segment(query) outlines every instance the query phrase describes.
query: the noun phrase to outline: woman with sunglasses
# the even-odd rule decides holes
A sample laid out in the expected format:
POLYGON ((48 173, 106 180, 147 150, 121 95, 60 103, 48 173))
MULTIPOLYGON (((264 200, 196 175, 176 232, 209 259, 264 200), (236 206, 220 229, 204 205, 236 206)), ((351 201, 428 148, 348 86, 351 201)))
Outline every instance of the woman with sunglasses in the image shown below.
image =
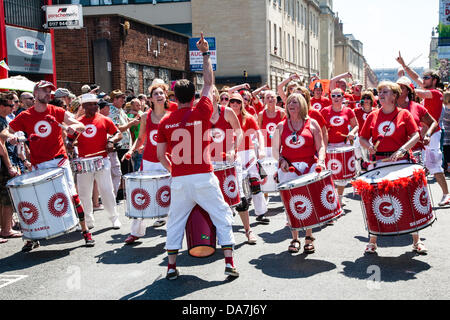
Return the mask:
MULTIPOLYGON (((358 123, 359 130, 358 134, 360 134, 362 128, 368 116, 373 110, 373 106, 375 101, 375 97, 371 91, 364 91, 361 95, 360 103, 358 103, 359 107, 355 108, 354 112, 358 123)), ((367 150, 361 147, 359 140, 359 138, 355 138, 355 155, 357 159, 357 163, 359 166, 358 170, 367 170, 369 160, 367 150)))
MULTIPOLYGON (((278 124, 272 142, 272 149, 273 157, 279 161, 278 178, 280 183, 294 179, 301 175, 314 172, 316 166, 318 165, 325 169, 325 147, 320 126, 315 120, 308 116, 309 107, 303 95, 297 93, 293 93, 288 97, 286 108, 287 118, 278 124), (290 167, 294 167, 295 171, 291 172, 290 167)), ((304 253, 310 254, 316 252, 312 241, 316 240, 312 236, 312 229, 307 229, 305 238, 304 253)), ((288 248, 289 252, 295 253, 299 251, 301 244, 296 230, 291 230, 292 236, 292 240, 288 248)))
POLYGON ((219 104, 222 106, 227 106, 229 102, 229 97, 230 95, 226 92, 222 92, 221 94, 220 92, 219 99, 219 104))
MULTIPOLYGON (((370 113, 361 131, 360 143, 364 148, 368 149, 370 155, 374 161, 379 161, 373 166, 380 167, 401 162, 408 163, 409 150, 419 141, 419 129, 410 112, 397 106, 398 100, 402 91, 398 84, 388 81, 383 81, 378 85, 379 99, 382 108, 377 109, 370 113), (388 161, 383 162, 379 162, 384 159, 388 161)), ((413 234, 413 250, 419 253, 426 253, 426 248, 420 240, 417 232, 413 234)), ((365 250, 366 253, 375 253, 377 248, 377 236, 371 235, 365 250)))
POLYGON ((244 226, 245 231, 248 239, 248 243, 255 244, 257 240, 250 227, 248 210, 249 208, 249 203, 243 192, 243 172, 246 171, 249 178, 251 195, 256 216, 256 221, 262 224, 269 224, 270 220, 263 215, 267 212, 267 207, 265 199, 260 186, 261 178, 257 166, 257 157, 255 153, 255 147, 252 140, 253 135, 258 143, 258 158, 262 160, 265 156, 264 141, 263 136, 254 117, 247 113, 244 107, 244 101, 241 95, 236 92, 231 95, 229 105, 236 115, 239 121, 243 134, 243 138, 238 148, 236 163, 241 200, 241 204, 236 207, 244 226))
MULTIPOLYGON (((354 141, 358 130, 358 123, 355 114, 351 108, 346 106, 343 104, 344 98, 344 93, 341 88, 332 89, 330 97, 332 101, 332 105, 322 109, 321 113, 325 120, 328 132, 328 143, 327 147, 331 149, 348 145, 348 143, 354 141)), ((335 185, 338 193, 339 201, 342 208, 345 204, 343 201, 343 194, 346 186, 349 180, 334 180, 335 185)))

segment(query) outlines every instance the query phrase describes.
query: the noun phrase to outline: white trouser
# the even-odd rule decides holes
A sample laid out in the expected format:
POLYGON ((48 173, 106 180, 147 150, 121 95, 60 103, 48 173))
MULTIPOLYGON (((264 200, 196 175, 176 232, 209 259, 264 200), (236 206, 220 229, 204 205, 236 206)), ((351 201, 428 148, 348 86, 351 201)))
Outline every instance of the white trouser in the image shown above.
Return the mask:
POLYGON ((116 198, 121 182, 122 176, 120 160, 119 161, 118 156, 117 152, 112 152, 107 154, 111 164, 111 168, 110 170, 113 186, 114 195, 116 198))
POLYGON ((232 212, 229 206, 225 201, 221 192, 218 179, 213 172, 208 173, 196 174, 176 177, 172 177, 171 188, 171 202, 169 210, 167 225, 167 237, 165 250, 177 250, 181 249, 185 231, 185 227, 191 211, 196 204, 202 207, 209 215, 215 227, 219 245, 234 245, 235 241, 232 228, 233 220, 232 212))
POLYGON ((442 153, 440 147, 441 131, 439 131, 434 133, 431 137, 430 142, 425 148, 423 154, 423 158, 424 166, 429 170, 430 174, 443 173, 444 171, 442 167, 442 153))
POLYGON ((97 187, 102 200, 102 203, 109 216, 112 223, 119 218, 119 215, 116 208, 115 196, 113 190, 113 184, 111 176, 111 164, 108 158, 104 158, 104 168, 99 171, 88 173, 77 174, 77 184, 79 192, 79 196, 85 212, 86 218, 86 222, 90 224, 95 222, 93 211, 93 205, 92 200, 94 180, 97 182, 97 187))
MULTIPOLYGON (((259 180, 261 180, 256 164, 257 162, 257 158, 254 150, 247 150, 243 151, 239 151, 237 154, 237 158, 235 163, 237 172, 240 196, 244 198, 243 188, 242 186, 243 180, 247 174, 251 178, 256 178, 259 180), (249 163, 248 168, 246 165, 249 163)), ((262 191, 257 194, 252 194, 252 200, 256 216, 262 215, 267 212, 267 206, 265 198, 262 191)))
POLYGON ((69 189, 72 194, 72 196, 77 195, 77 190, 76 190, 72 172, 70 165, 70 163, 68 159, 60 158, 56 159, 50 160, 49 161, 43 162, 34 166, 37 170, 43 169, 58 168, 62 168, 64 172, 65 177, 67 181, 69 189))
MULTIPOLYGON (((132 220, 131 226, 131 230, 130 234, 136 237, 141 237, 145 236, 146 227, 146 223, 143 221, 146 219, 134 218, 132 220)), ((142 160, 142 171, 150 172, 155 171, 167 171, 161 163, 157 162, 158 163, 148 161, 146 160, 142 160)), ((162 221, 163 218, 158 219, 162 221)))

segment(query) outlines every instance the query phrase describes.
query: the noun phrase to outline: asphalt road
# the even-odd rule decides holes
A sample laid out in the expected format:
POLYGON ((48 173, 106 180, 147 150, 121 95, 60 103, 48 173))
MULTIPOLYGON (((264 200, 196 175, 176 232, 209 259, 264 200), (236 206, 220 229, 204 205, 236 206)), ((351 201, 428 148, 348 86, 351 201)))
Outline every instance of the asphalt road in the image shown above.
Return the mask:
POLYGON ((164 250, 166 228, 151 228, 152 221, 147 221, 146 236, 134 245, 124 245, 124 241, 129 233, 131 221, 123 215, 124 203, 120 205, 122 228, 116 231, 111 228, 106 212, 102 211, 95 212, 96 226, 92 231, 97 246, 86 248, 80 234, 75 232, 50 240, 41 241, 41 247, 28 253, 21 253, 23 241, 19 239, 10 239, 7 243, 0 245, 0 300, 42 300, 46 299, 65 300, 125 300, 140 299, 161 300, 320 300, 324 299, 425 300, 450 299, 450 253, 449 238, 450 216, 449 208, 436 208, 442 194, 438 185, 429 179, 436 215, 439 220, 419 233, 429 249, 429 254, 420 256, 412 252, 412 239, 410 235, 379 238, 378 255, 367 255, 363 253, 368 237, 361 212, 359 197, 354 195, 352 187, 347 188, 345 214, 333 225, 314 230, 316 253, 311 255, 287 253, 290 237, 282 204, 277 196, 271 196, 269 216, 271 220, 269 225, 258 225, 251 209, 251 224, 258 238, 257 245, 247 244, 243 226, 237 214, 235 218, 234 229, 236 241, 235 254, 235 263, 240 273, 239 279, 231 280, 224 275, 224 263, 222 251, 218 249, 214 255, 205 259, 193 258, 186 253, 186 244, 178 256, 177 264, 182 275, 175 281, 166 281, 167 256, 164 250))

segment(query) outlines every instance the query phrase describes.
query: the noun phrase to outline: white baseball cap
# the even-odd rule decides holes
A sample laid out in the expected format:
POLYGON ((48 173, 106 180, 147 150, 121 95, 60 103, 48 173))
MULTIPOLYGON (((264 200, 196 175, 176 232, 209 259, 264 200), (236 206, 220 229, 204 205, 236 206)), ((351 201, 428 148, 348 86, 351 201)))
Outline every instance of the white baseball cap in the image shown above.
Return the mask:
POLYGON ((87 93, 88 94, 83 94, 81 97, 81 102, 82 104, 86 103, 93 102, 97 103, 99 99, 97 97, 95 94, 91 94, 87 93))

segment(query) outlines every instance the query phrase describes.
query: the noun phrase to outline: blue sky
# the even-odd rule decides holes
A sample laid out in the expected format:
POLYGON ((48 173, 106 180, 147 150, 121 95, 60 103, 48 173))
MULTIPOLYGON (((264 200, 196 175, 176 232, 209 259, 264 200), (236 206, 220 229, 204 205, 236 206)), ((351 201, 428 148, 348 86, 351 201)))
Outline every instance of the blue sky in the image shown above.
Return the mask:
POLYGON ((333 0, 333 11, 338 14, 343 23, 344 33, 351 33, 364 44, 364 55, 371 68, 387 68, 399 66, 395 60, 400 50, 407 63, 421 55, 411 66, 416 67, 428 67, 428 59, 432 29, 438 25, 439 19, 439 0, 333 0))

